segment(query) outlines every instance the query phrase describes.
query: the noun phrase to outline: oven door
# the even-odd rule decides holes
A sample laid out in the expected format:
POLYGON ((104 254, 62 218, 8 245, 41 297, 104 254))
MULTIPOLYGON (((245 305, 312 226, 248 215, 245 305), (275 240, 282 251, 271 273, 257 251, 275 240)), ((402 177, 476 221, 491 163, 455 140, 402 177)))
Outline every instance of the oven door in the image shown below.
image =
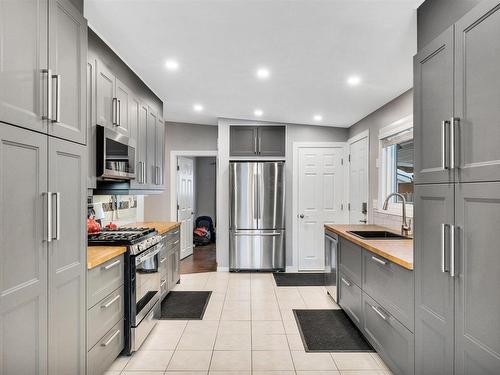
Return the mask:
MULTIPOLYGON (((135 305, 135 314, 132 314, 131 320, 133 326, 138 326, 143 319, 150 311, 155 304, 155 303, 159 301, 160 293, 160 269, 159 254, 162 248, 162 244, 158 244, 141 253, 135 257, 135 275, 133 284, 135 297, 136 298, 130 302, 135 305)), ((134 310, 134 306, 132 306, 132 310, 134 310)))

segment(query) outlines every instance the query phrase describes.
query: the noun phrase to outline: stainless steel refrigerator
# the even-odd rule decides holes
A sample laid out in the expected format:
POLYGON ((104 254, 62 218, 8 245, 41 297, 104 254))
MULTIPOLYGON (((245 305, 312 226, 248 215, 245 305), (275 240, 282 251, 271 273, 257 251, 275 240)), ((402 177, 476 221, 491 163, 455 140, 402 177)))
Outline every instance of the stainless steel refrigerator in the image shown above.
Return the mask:
POLYGON ((284 162, 230 162, 230 271, 247 270, 285 270, 285 197, 284 162))

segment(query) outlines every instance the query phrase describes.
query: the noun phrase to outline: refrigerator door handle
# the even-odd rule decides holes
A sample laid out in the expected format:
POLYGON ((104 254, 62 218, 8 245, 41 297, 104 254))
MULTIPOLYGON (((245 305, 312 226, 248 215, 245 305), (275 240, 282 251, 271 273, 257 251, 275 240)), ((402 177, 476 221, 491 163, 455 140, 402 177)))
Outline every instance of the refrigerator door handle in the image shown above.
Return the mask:
MULTIPOLYGON (((254 220, 258 221, 259 215, 259 196, 258 192, 259 180, 259 165, 255 165, 254 168, 254 182, 253 180, 254 186, 254 220)), ((257 229, 258 227, 258 222, 257 224, 257 229)))
POLYGON ((237 236, 242 236, 261 237, 276 237, 281 235, 281 233, 280 232, 266 233, 250 233, 238 232, 234 232, 234 235, 237 236))

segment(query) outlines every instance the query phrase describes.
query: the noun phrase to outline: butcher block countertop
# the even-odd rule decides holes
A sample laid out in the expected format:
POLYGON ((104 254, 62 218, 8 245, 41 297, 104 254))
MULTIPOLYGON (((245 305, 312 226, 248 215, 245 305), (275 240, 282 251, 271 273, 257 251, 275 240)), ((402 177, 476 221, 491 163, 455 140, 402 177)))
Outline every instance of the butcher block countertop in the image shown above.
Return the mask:
MULTIPOLYGON (((128 249, 124 246, 87 246, 87 268, 91 269, 104 263, 109 260, 118 256, 126 252, 128 249)), ((127 224, 127 226, 136 227, 152 227, 156 229, 160 235, 180 227, 180 223, 176 222, 137 222, 139 223, 127 224)))
POLYGON ((391 261, 409 270, 413 270, 413 239, 393 239, 387 240, 363 239, 347 232, 347 231, 360 230, 372 231, 375 230, 385 230, 395 232, 394 230, 379 225, 363 224, 358 225, 354 224, 326 224, 325 228, 373 253, 391 261))

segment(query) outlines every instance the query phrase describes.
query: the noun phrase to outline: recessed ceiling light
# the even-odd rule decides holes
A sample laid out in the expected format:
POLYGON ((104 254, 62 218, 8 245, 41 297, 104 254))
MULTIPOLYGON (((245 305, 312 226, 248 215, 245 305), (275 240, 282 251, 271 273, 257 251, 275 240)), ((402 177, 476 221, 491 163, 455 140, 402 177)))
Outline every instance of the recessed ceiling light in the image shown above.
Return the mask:
POLYGON ((262 67, 263 68, 259 68, 256 73, 257 77, 262 80, 268 79, 270 76, 270 72, 268 68, 262 67))
POLYGON ((360 84, 361 82, 361 77, 360 77, 356 75, 351 75, 353 76, 348 77, 347 81, 348 85, 352 86, 356 86, 360 84))
POLYGON ((203 105, 199 104, 194 104, 193 107, 194 111, 199 112, 203 111, 204 108, 203 105))
POLYGON ((168 59, 167 61, 166 59, 165 65, 166 69, 170 71, 174 71, 178 70, 179 66, 179 62, 173 59, 168 59))
POLYGON ((255 109, 254 111, 254 115, 258 117, 262 116, 263 115, 263 111, 260 109, 255 109))
POLYGON ((313 119, 316 121, 322 121, 323 118, 322 115, 316 114, 318 115, 314 115, 313 119))

